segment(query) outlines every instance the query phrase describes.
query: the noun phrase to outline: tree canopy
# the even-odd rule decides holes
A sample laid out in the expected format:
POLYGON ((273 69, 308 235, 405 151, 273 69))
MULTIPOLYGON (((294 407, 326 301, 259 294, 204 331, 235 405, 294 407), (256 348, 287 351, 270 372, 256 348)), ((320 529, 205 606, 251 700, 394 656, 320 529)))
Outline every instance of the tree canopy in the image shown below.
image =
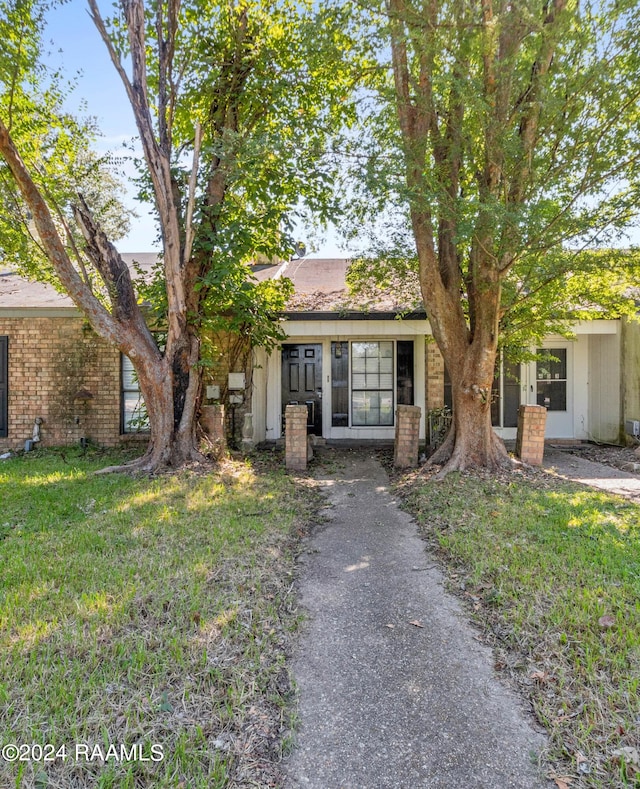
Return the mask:
MULTIPOLYGON (((42 23, 42 7, 31 1, 11 0, 2 7, 4 23, 15 40, 15 52, 3 58, 0 143, 7 183, 28 207, 41 245, 56 278, 99 333, 132 359, 148 409, 152 440, 141 465, 145 470, 196 458, 195 425, 201 386, 201 332, 204 324, 230 312, 230 298, 246 299, 241 311, 246 323, 263 306, 277 302, 277 287, 252 287, 247 263, 256 255, 286 255, 293 248, 291 233, 295 217, 307 210, 324 219, 335 210, 326 140, 333 126, 349 117, 350 66, 345 53, 351 43, 342 32, 342 10, 316 10, 312 4, 279 0, 223 0, 203 5, 193 0, 121 0, 112 17, 104 18, 96 0, 88 0, 89 9, 133 110, 142 148, 140 196, 154 203, 162 246, 155 301, 166 329, 166 344, 159 349, 150 331, 129 272, 86 194, 65 184, 70 159, 64 147, 67 118, 59 117, 53 128, 48 116, 59 112, 59 96, 48 104, 42 100, 57 87, 43 86, 38 58, 38 36, 42 23), (32 110, 32 116, 12 99, 17 86, 32 110), (56 129, 43 147, 37 124, 56 129), (255 296, 252 311, 245 302, 255 296), (83 244, 75 242, 79 230, 83 244)), ((278 327, 262 314, 259 330, 264 342, 278 338, 278 327)))
POLYGON ((520 344, 559 324, 562 319, 595 306, 608 276, 613 289, 623 290, 627 263, 637 266, 636 257, 613 252, 594 255, 592 250, 618 243, 637 216, 640 180, 640 151, 637 122, 640 93, 640 50, 636 34, 639 10, 634 1, 597 3, 563 0, 476 0, 389 0, 385 3, 367 2, 360 7, 360 20, 369 32, 371 75, 361 107, 366 136, 357 142, 352 190, 362 198, 356 201, 355 225, 374 214, 377 240, 372 257, 383 264, 374 275, 402 277, 403 266, 414 267, 433 331, 452 378, 455 425, 436 460, 450 459, 448 468, 504 463, 505 455, 490 428, 490 391, 501 330, 520 344))

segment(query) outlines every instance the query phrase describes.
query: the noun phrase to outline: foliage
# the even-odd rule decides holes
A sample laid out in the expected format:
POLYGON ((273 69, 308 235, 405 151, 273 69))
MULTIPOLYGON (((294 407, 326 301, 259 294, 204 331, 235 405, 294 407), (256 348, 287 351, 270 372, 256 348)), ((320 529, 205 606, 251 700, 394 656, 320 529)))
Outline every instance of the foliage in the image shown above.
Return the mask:
POLYGON ((635 307, 628 288, 638 279, 638 255, 624 243, 625 234, 637 223, 640 148, 637 130, 640 54, 634 31, 640 11, 635 2, 555 4, 498 3, 490 26, 483 22, 481 7, 453 0, 437 4, 437 19, 426 15, 420 24, 418 3, 393 3, 388 17, 377 3, 367 3, 361 22, 368 27, 369 57, 379 65, 369 72, 367 100, 360 103, 364 135, 344 141, 355 165, 349 171, 349 203, 345 226, 364 253, 349 277, 354 290, 370 288, 374 283, 399 286, 405 278, 415 298, 418 264, 410 210, 422 209, 433 221, 436 255, 442 254, 447 223, 454 227, 455 260, 461 275, 461 298, 469 328, 474 331, 468 296, 475 291, 474 245, 482 232, 490 241, 490 253, 502 281, 501 328, 506 345, 527 345, 549 331, 566 331, 563 320, 634 313, 635 307), (432 126, 425 117, 420 139, 404 139, 398 124, 398 94, 391 68, 390 49, 381 45, 395 34, 406 49, 410 98, 415 116, 433 114, 432 126), (495 188, 487 188, 487 157, 495 158, 495 188), (420 185, 407 183, 407 167, 421 167, 420 185), (544 47, 556 48, 546 73, 542 74, 544 47), (420 79, 432 81, 429 94, 421 94, 420 79), (531 124, 530 139, 523 137, 526 124, 531 124))
MULTIPOLYGON (((98 157, 92 148, 99 133, 93 120, 76 118, 64 110, 64 102, 75 84, 44 66, 40 59, 40 37, 44 29, 46 6, 38 2, 11 0, 0 5, 0 32, 4 48, 0 55, 0 112, 22 154, 51 205, 61 234, 70 248, 82 246, 81 235, 75 226, 71 207, 80 192, 101 224, 115 241, 128 233, 131 212, 124 208, 122 201, 123 189, 107 158, 98 157)), ((5 162, 0 159, 0 195, 4 208, 0 218, 0 258, 26 276, 50 282, 61 290, 61 285, 46 256, 28 208, 18 190, 5 162)))
MULTIPOLYGON (((508 344, 526 344, 549 328, 605 290, 603 278, 584 277, 599 267, 585 250, 619 243, 637 216, 640 202, 640 139, 636 133, 640 95, 640 46, 635 31, 640 21, 640 7, 635 0, 608 0, 594 5, 588 0, 498 0, 494 2, 387 0, 357 6, 373 67, 360 108, 364 133, 350 146, 354 162, 350 194, 352 223, 357 229, 369 220, 365 233, 382 231, 381 243, 370 244, 378 261, 391 254, 393 277, 403 256, 412 270, 416 259, 421 292, 434 336, 451 376, 454 428, 433 462, 448 461, 443 473, 471 465, 497 467, 509 461, 492 431, 488 402, 501 330, 509 335, 508 344), (593 282, 576 304, 574 287, 593 282)), ((611 284, 618 286, 617 270, 611 284)))
MULTIPOLYGON (((202 380, 201 337, 205 325, 228 325, 246 332, 251 325, 255 340, 271 345, 281 336, 269 310, 284 297, 284 286, 253 286, 246 261, 260 255, 290 254, 292 222, 307 209, 324 220, 336 210, 331 185, 332 166, 325 143, 334 124, 350 120, 351 63, 346 56, 352 42, 341 26, 343 12, 288 0, 222 0, 204 5, 194 0, 122 0, 110 19, 104 18, 96 0, 88 0, 90 13, 131 104, 142 147, 140 196, 154 202, 162 248, 153 302, 168 334, 164 349, 155 344, 128 269, 86 198, 78 196, 73 205, 73 218, 84 239, 84 245, 72 244, 50 191, 34 174, 39 161, 21 159, 20 146, 28 150, 30 138, 12 135, 11 118, 0 118, 0 148, 13 178, 31 211, 48 259, 58 279, 99 335, 118 347, 134 364, 149 416, 151 437, 147 453, 138 465, 146 470, 200 459, 195 442, 197 413, 202 380)), ((35 56, 27 63, 29 75, 36 79, 38 67, 35 56)), ((37 54, 37 25, 28 31, 37 54)), ((40 9, 27 3, 30 14, 40 9)), ((53 137, 61 137, 60 122, 53 137)))
MULTIPOLYGON (((626 318, 637 321, 639 296, 637 284, 640 280, 640 257, 637 249, 598 249, 573 250, 561 249, 547 252, 544 258, 544 266, 519 265, 503 284, 500 323, 500 347, 508 349, 512 361, 525 361, 531 358, 527 349, 540 343, 545 335, 552 334, 573 337, 573 324, 578 320, 626 318)), ((392 290, 403 298, 406 304, 422 305, 418 273, 418 262, 415 256, 404 256, 397 254, 377 258, 364 256, 353 261, 347 273, 347 282, 351 294, 368 297, 377 290, 392 290)))

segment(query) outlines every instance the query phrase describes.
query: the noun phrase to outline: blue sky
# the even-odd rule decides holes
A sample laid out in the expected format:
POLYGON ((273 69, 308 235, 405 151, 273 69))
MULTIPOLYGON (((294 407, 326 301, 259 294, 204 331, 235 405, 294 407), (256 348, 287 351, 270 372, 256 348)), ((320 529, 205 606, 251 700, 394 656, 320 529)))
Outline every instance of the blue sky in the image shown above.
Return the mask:
MULTIPOLYGON (((61 68, 70 78, 77 75, 78 85, 67 104, 71 111, 96 117, 103 135, 98 146, 100 151, 124 152, 123 145, 137 136, 134 118, 123 87, 111 63, 104 45, 90 18, 84 0, 71 0, 51 11, 45 37, 45 47, 49 54, 47 59, 52 66, 61 68)), ((131 233, 117 245, 121 252, 141 252, 153 250, 157 231, 147 209, 134 201, 132 189, 128 201, 136 210, 139 217, 133 220, 131 233)), ((338 248, 335 233, 330 233, 326 242, 320 245, 313 257, 345 257, 345 251, 338 248)), ((111 5, 103 4, 104 13, 109 13, 111 5)))

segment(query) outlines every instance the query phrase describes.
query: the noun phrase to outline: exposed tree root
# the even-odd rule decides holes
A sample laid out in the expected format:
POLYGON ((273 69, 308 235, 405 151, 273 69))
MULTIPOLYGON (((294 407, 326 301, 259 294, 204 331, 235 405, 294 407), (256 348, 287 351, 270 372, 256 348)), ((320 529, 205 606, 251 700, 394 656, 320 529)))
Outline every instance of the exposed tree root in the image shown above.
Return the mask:
POLYGON ((174 473, 182 468, 193 465, 210 466, 212 461, 194 447, 188 453, 175 451, 171 452, 166 449, 158 451, 151 448, 143 456, 119 465, 105 467, 94 472, 97 475, 116 473, 124 473, 132 476, 141 475, 147 476, 168 473, 174 473))
POLYGON ((443 443, 427 461, 426 467, 443 466, 433 478, 433 480, 442 480, 450 473, 456 471, 463 471, 474 468, 480 468, 498 471, 512 468, 516 465, 509 456, 501 439, 492 430, 489 445, 479 449, 470 446, 470 442, 456 436, 456 430, 453 426, 443 443))

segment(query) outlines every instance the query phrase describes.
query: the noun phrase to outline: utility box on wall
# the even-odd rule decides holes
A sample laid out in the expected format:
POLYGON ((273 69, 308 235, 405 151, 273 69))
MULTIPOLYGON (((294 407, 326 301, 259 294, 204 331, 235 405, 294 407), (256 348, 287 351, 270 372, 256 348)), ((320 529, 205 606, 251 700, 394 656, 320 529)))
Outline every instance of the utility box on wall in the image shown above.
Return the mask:
POLYGON ((228 389, 231 391, 235 391, 244 390, 246 385, 245 382, 245 373, 243 372, 228 373, 228 389))
POLYGON ((625 433, 636 438, 640 438, 640 420, 625 420, 625 433))

